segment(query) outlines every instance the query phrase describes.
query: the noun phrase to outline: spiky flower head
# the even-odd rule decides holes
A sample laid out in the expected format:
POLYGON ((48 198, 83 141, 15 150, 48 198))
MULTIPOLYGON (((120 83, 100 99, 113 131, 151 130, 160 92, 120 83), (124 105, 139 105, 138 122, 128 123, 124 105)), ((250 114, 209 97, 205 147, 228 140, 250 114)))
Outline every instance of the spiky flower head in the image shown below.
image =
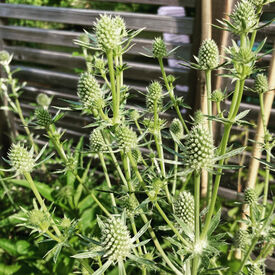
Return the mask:
POLYGON ((69 228, 71 225, 71 220, 65 216, 61 221, 60 226, 63 228, 69 228))
POLYGON ((98 44, 101 49, 105 51, 112 50, 116 49, 119 45, 123 36, 125 36, 126 27, 125 29, 125 24, 122 18, 118 17, 113 17, 106 15, 100 15, 100 17, 95 24, 95 30, 97 41, 98 44))
POLYGON ((219 65, 219 52, 218 47, 214 40, 210 39, 208 39, 203 41, 201 46, 199 50, 198 59, 199 66, 200 66, 202 70, 211 70, 215 68, 219 65))
POLYGON ((94 129, 90 135, 89 139, 90 143, 90 149, 94 152, 98 153, 99 152, 105 151, 107 148, 106 144, 103 137, 100 129, 96 128, 97 129, 94 129))
POLYGON ((245 249, 249 242, 249 235, 247 231, 242 229, 239 229, 236 234, 235 236, 234 243, 235 247, 241 249, 241 250, 245 250, 245 249))
POLYGON ((133 244, 127 227, 120 217, 110 216, 104 223, 102 222, 99 223, 102 231, 102 238, 101 236, 102 245, 106 251, 104 256, 109 258, 109 260, 114 261, 122 261, 131 254, 131 250, 133 244))
POLYGON ((214 149, 213 140, 207 128, 204 124, 196 124, 191 130, 186 137, 186 140, 184 144, 185 149, 184 153, 186 165, 186 167, 191 169, 198 170, 202 168, 210 168, 213 163, 214 153, 214 149))
POLYGON ((157 37, 157 39, 156 37, 153 43, 153 54, 154 58, 163 58, 167 56, 167 49, 163 39, 161 37, 157 37))
POLYGON ((99 70, 100 71, 104 70, 105 68, 105 60, 102 58, 95 57, 94 62, 94 64, 95 68, 99 70))
POLYGON ((48 108, 48 107, 51 103, 51 98, 46 95, 45 93, 39 93, 36 98, 36 100, 37 104, 46 109, 48 108))
POLYGON ((255 191, 255 189, 251 188, 247 188, 244 193, 244 201, 246 204, 251 205, 255 203, 257 203, 257 195, 255 191))
POLYGON ((205 123, 206 119, 204 115, 201 110, 197 110, 196 112, 195 110, 194 117, 194 124, 201 124, 205 123))
POLYGON ((183 138, 184 134, 183 126, 180 120, 176 118, 175 117, 170 125, 170 130, 175 136, 178 140, 181 140, 183 138))
POLYGON ((132 152, 132 155, 136 162, 136 163, 140 163, 142 160, 142 155, 140 150, 137 146, 137 148, 133 148, 131 152, 132 152))
POLYGON ((175 212, 175 216, 181 220, 192 229, 194 228, 194 199, 193 195, 190 192, 186 191, 182 191, 184 192, 180 192, 177 198, 174 203, 173 202, 175 212))
POLYGON ((79 35, 78 39, 82 42, 85 42, 83 43, 88 44, 90 41, 89 37, 86 33, 82 33, 84 34, 79 35))
POLYGON ((38 209, 34 209, 28 213, 28 221, 30 225, 34 227, 38 227, 40 229, 44 232, 48 230, 49 226, 51 225, 51 221, 48 215, 42 211, 38 209))
POLYGON ((122 126, 117 127, 116 132, 116 136, 118 140, 119 145, 124 149, 127 150, 129 150, 137 147, 138 141, 136 133, 129 127, 125 125, 120 125, 122 126))
POLYGON ((48 128, 51 123, 52 125, 52 119, 51 115, 48 111, 41 107, 35 110, 36 123, 41 126, 47 128, 48 128))
POLYGON ((261 268, 260 265, 256 264, 252 264, 251 266, 250 264, 249 270, 250 274, 253 275, 263 275, 265 274, 261 268))
POLYGON ((9 63, 10 59, 10 55, 7 51, 3 50, 4 51, 0 51, 0 64, 5 65, 9 63))
POLYGON ((135 196, 124 196, 126 197, 122 197, 120 203, 122 208, 126 210, 126 215, 130 217, 132 217, 140 213, 141 213, 141 209, 137 207, 139 207, 139 203, 135 196))
POLYGON ((224 100, 224 95, 222 91, 220 90, 222 89, 217 89, 213 91, 211 97, 212 101, 219 103, 220 102, 224 100))
POLYGON ((161 84, 157 81, 155 81, 151 83, 147 89, 148 93, 147 94, 146 101, 146 105, 149 112, 154 112, 154 109, 156 105, 157 111, 160 111, 162 107, 162 88, 161 84))
POLYGON ((132 110, 131 109, 129 114, 131 119, 135 121, 139 119, 140 117, 139 111, 135 109, 132 110))
POLYGON ((242 0, 237 3, 236 4, 231 15, 230 16, 232 25, 234 26, 234 30, 233 31, 237 34, 246 34, 253 31, 254 30, 257 23, 257 16, 255 6, 248 0, 242 0))
POLYGON ((254 91, 260 94, 265 92, 269 90, 269 86, 267 77, 263 74, 257 74, 255 79, 254 86, 254 91))
POLYGON ((90 74, 86 72, 81 74, 78 83, 77 89, 77 93, 81 101, 85 108, 90 109, 92 108, 99 109, 104 107, 104 102, 101 89, 99 84, 95 77, 90 74))
POLYGON ((35 164, 35 162, 33 158, 33 150, 30 151, 30 152, 18 143, 19 144, 14 144, 12 145, 8 155, 11 163, 11 166, 20 174, 27 173, 31 172, 35 164))

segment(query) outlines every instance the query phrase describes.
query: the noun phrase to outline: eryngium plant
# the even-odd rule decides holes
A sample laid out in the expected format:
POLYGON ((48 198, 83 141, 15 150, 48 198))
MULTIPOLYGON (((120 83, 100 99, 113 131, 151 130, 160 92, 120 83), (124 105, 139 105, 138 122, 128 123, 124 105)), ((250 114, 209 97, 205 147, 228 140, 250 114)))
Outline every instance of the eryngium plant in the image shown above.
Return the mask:
MULTIPOLYGON (((271 164, 274 141, 265 124, 265 140, 261 146, 267 153, 266 160, 262 161, 266 168, 263 197, 259 193, 260 188, 245 188, 243 203, 250 211, 250 215, 235 215, 234 226, 227 225, 227 219, 220 223, 223 201, 217 202, 218 188, 226 169, 240 169, 239 165, 231 165, 228 161, 231 157, 243 152, 246 148, 235 148, 229 144, 232 126, 237 125, 250 125, 244 119, 248 111, 238 113, 245 85, 245 81, 251 74, 256 75, 253 90, 259 94, 263 114, 263 94, 271 89, 264 74, 258 74, 256 63, 265 42, 253 47, 262 8, 268 1, 255 1, 241 0, 235 6, 229 20, 220 21, 220 27, 234 33, 237 38, 226 51, 225 63, 221 65, 218 46, 212 39, 203 41, 194 62, 185 66, 205 72, 208 98, 207 117, 198 110, 190 123, 185 121, 182 110, 187 105, 175 93, 176 77, 166 74, 163 60, 175 50, 168 51, 162 37, 156 38, 147 56, 158 60, 162 77, 152 81, 145 90, 145 109, 129 108, 128 96, 135 92, 125 85, 123 74, 128 67, 122 57, 130 49, 132 40, 142 30, 132 31, 127 29, 123 18, 103 15, 96 20, 92 33, 86 32, 75 42, 81 46, 88 70, 81 74, 76 89, 80 102, 71 102, 71 110, 79 110, 93 120, 85 128, 92 128, 87 143, 83 137, 72 151, 69 141, 63 139, 63 132, 55 125, 63 117, 62 108, 53 118, 50 111, 50 99, 43 95, 37 97, 38 105, 31 123, 37 128, 44 130, 56 157, 49 156, 46 160, 58 165, 61 176, 54 180, 50 172, 44 179, 49 181, 47 186, 58 185, 52 192, 46 192, 33 179, 39 155, 16 142, 11 148, 8 162, 17 176, 24 176, 36 199, 31 210, 23 209, 23 225, 39 233, 39 238, 52 243, 46 258, 53 257, 54 263, 70 254, 70 262, 75 260, 73 272, 77 269, 84 274, 211 274, 265 274, 264 260, 273 251, 274 239, 273 227, 275 202, 268 202, 269 172, 275 167, 271 164), (212 71, 222 66, 225 72, 223 76, 232 78, 233 88, 212 91, 211 84, 212 71), (200 199, 201 172, 207 172, 210 184, 206 200, 200 199), (225 134, 214 142, 212 125, 214 121, 222 124, 225 134), (233 98, 228 112, 222 109, 222 103, 229 95, 233 98), (164 115, 169 109, 173 109, 173 117, 168 119, 164 115), (212 104, 217 104, 218 116, 212 114, 212 104), (233 258, 234 251, 239 251, 240 257, 233 258), (96 56, 89 49, 98 51, 96 56), (68 181, 63 185, 65 177, 68 181), (250 257, 255 252, 256 257, 250 257)), ((0 53, 0 62, 9 74, 10 56, 5 52, 0 53)), ((8 80, 1 79, 2 87, 7 97, 7 86, 12 82, 11 73, 8 80)))

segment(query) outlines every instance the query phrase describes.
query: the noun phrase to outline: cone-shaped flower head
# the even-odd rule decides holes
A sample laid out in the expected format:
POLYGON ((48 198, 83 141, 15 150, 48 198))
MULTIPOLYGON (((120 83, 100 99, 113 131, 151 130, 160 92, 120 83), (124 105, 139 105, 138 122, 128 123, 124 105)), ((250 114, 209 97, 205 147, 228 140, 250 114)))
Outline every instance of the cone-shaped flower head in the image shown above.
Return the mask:
POLYGON ((106 15, 101 15, 99 19, 97 19, 97 21, 95 25, 95 31, 98 44, 101 49, 105 51, 108 50, 112 50, 118 47, 121 41, 122 37, 126 36, 127 32, 126 31, 125 24, 123 19, 119 17, 113 17, 106 15))
POLYGON ((114 261, 119 261, 123 260, 131 254, 132 245, 133 245, 127 226, 123 223, 122 219, 118 217, 110 216, 106 221, 99 223, 102 231, 102 235, 101 239, 102 241, 102 247, 106 250, 104 256, 109 258, 109 260, 114 261))
POLYGON ((182 139, 184 135, 183 126, 180 120, 176 118, 174 118, 170 126, 170 130, 175 136, 178 140, 181 140, 182 139))
POLYGON ((147 89, 148 93, 147 92, 146 102, 147 108, 149 112, 154 112, 154 107, 156 104, 157 111, 160 111, 162 107, 162 88, 161 84, 157 81, 155 81, 151 83, 147 89))
POLYGON ((167 51, 166 46, 163 39, 161 37, 157 37, 157 39, 156 37, 153 43, 153 56, 156 58, 162 58, 167 56, 167 51))
POLYGON ((85 108, 89 109, 92 108, 99 109, 103 107, 104 107, 104 102, 101 89, 99 84, 95 77, 90 74, 85 72, 86 73, 82 73, 79 79, 77 89, 77 93, 81 101, 85 108))
POLYGON ((139 111, 135 109, 134 109, 130 111, 130 118, 135 121, 139 119, 140 117, 139 111))
POLYGON ((190 192, 186 191, 182 191, 177 198, 174 203, 175 216, 179 218, 181 220, 192 229, 194 228, 194 199, 193 195, 190 192))
POLYGON ((130 216, 134 216, 142 211, 140 210, 142 209, 138 209, 139 205, 139 203, 135 196, 126 196, 122 198, 121 199, 121 207, 125 209, 126 211, 126 215, 130 217, 130 216))
POLYGON ((248 0, 242 0, 236 4, 233 10, 233 12, 230 16, 232 20, 231 22, 234 27, 234 32, 238 34, 245 34, 254 30, 254 28, 257 23, 257 16, 255 6, 248 0))
POLYGON ((51 103, 51 98, 47 96, 47 95, 43 93, 39 93, 37 97, 36 96, 36 100, 37 104, 44 108, 48 108, 48 107, 51 103))
POLYGON ((11 165, 19 174, 31 172, 35 164, 35 162, 33 158, 33 150, 30 151, 30 152, 18 143, 19 144, 13 144, 10 150, 8 155, 11 163, 11 165))
POLYGON ((137 163, 141 162, 142 160, 142 155, 140 150, 137 146, 137 148, 133 148, 131 152, 132 152, 132 155, 136 162, 137 163))
POLYGON ((198 124, 193 127, 186 137, 186 140, 184 144, 185 149, 184 154, 187 168, 198 170, 202 168, 208 168, 213 164, 214 152, 213 140, 208 130, 204 124, 198 124))
POLYGON ((89 139, 90 143, 90 148, 92 151, 97 153, 100 152, 107 150, 107 147, 103 137, 100 129, 96 128, 98 129, 94 129, 90 135, 89 139))
POLYGON ((269 90, 268 80, 267 77, 263 74, 257 74, 256 79, 255 77, 254 87, 254 91, 260 94, 265 92, 269 90))
POLYGON ((0 64, 8 64, 10 59, 10 55, 7 51, 3 50, 4 51, 0 51, 0 64))
POLYGON ((43 232, 47 231, 51 223, 50 219, 48 215, 42 211, 38 209, 34 209, 28 213, 28 221, 33 227, 37 227, 41 229, 43 232))
POLYGON ((215 102, 220 102, 224 100, 224 96, 223 92, 219 89, 217 89, 213 91, 212 94, 211 99, 215 102))
POLYGON ((118 140, 119 145, 126 150, 129 150, 137 147, 138 142, 136 133, 130 128, 129 127, 125 125, 120 125, 122 126, 117 127, 116 132, 116 136, 118 140))
POLYGON ((235 247, 240 249, 245 250, 245 249, 249 242, 249 236, 247 231, 242 229, 241 229, 237 231, 234 242, 235 247))
POLYGON ((46 128, 50 127, 49 126, 52 122, 52 118, 49 112, 48 111, 48 110, 43 109, 45 108, 40 107, 35 110, 36 123, 41 126, 46 128))
POLYGON ((199 50, 198 58, 199 60, 198 62, 202 70, 211 70, 215 68, 219 65, 219 52, 218 47, 214 40, 210 39, 208 39, 203 41, 201 46, 199 50))
POLYGON ((244 193, 244 202, 249 205, 251 205, 257 202, 257 195, 255 191, 255 189, 251 188, 247 188, 244 193))

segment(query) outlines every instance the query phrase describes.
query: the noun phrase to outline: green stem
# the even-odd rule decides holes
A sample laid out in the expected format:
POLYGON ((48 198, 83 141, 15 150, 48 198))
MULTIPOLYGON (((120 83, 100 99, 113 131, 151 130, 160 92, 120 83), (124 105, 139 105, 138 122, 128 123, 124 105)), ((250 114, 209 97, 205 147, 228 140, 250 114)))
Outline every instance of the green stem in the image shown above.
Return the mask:
POLYGON ((119 119, 119 111, 117 107, 117 98, 116 91, 115 76, 113 58, 113 53, 111 50, 107 52, 107 56, 109 72, 110 79, 111 85, 112 98, 113 106, 113 123, 116 124, 118 123, 119 119))
POLYGON ((111 216, 111 214, 109 212, 101 203, 96 197, 92 191, 91 196, 101 209, 107 216, 111 216))
POLYGON ((120 96, 121 82, 120 84, 121 80, 121 72, 118 73, 119 61, 118 56, 115 56, 115 60, 116 72, 116 94, 117 98, 116 101, 117 107, 116 105, 117 110, 119 110, 120 104, 120 96))
MULTIPOLYGON (((138 233, 137 230, 134 217, 132 214, 130 217, 131 224, 133 231, 134 235, 136 235, 138 233)), ((138 246, 139 255, 143 255, 142 249, 141 246, 138 246)), ((137 239, 136 242, 138 244, 140 243, 139 239, 137 239)))
MULTIPOLYGON (((212 108, 211 91, 211 70, 206 70, 208 71, 205 71, 206 82, 207 98, 208 114, 208 116, 212 116, 212 108)), ((213 138, 213 131, 212 122, 209 118, 208 122, 208 126, 209 132, 213 138)))
MULTIPOLYGON (((250 48, 252 51, 253 47, 255 40, 257 32, 257 30, 254 30, 251 35, 250 44, 250 48)), ((257 9, 256 14, 260 14, 262 11, 263 6, 262 8, 262 6, 258 6, 257 9)), ((256 26, 258 26, 260 20, 260 16, 259 15, 256 26)))
MULTIPOLYGON (((195 170, 194 177, 194 185, 195 189, 194 191, 195 207, 194 211, 195 221, 195 240, 194 242, 195 244, 199 242, 200 236, 200 173, 196 171, 195 170)), ((199 256, 197 255, 195 255, 193 260, 192 271, 192 275, 196 275, 198 270, 199 264, 199 256)))
POLYGON ((172 195, 175 196, 177 182, 177 178, 178 164, 177 166, 178 158, 178 154, 177 156, 178 150, 178 145, 175 141, 175 146, 174 148, 176 153, 174 157, 175 164, 174 167, 174 176, 173 180, 172 195))

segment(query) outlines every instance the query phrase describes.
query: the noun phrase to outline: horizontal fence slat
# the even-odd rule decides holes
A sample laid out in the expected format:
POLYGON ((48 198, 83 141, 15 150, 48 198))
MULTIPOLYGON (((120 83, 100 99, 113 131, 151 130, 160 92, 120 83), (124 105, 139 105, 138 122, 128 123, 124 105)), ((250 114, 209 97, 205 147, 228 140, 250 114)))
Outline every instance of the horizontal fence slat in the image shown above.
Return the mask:
POLYGON ((129 29, 133 29, 146 28, 147 31, 151 31, 182 34, 192 34, 194 18, 188 17, 178 17, 157 15, 123 12, 116 12, 93 10, 64 8, 46 7, 28 5, 0 4, 0 17, 7 18, 23 19, 43 21, 52 22, 63 23, 86 26, 92 26, 100 14, 119 15, 125 19, 126 24, 129 29))
MULTIPOLYGON (((30 48, 22 47, 11 47, 7 48, 4 48, 9 50, 14 56, 13 60, 20 61, 27 61, 29 62, 56 66, 66 68, 77 68, 86 69, 85 61, 83 57, 75 57, 70 54, 51 51, 34 49, 30 48)), ((129 67, 124 73, 125 79, 141 80, 146 81, 150 81, 157 78, 161 77, 161 71, 158 65, 154 65, 134 62, 126 62, 129 67)), ((177 79, 177 84, 187 84, 187 76, 190 70, 167 67, 165 69, 167 74, 173 74, 177 79)))
MULTIPOLYGON (((0 26, 0 39, 12 40, 19 41, 39 43, 49 45, 64 46, 69 47, 76 48, 79 47, 72 42, 76 39, 83 33, 78 32, 68 31, 54 30, 50 30, 35 28, 26 27, 8 26, 0 26)), ((167 47, 169 51, 177 46, 181 47, 174 53, 170 56, 175 58, 179 56, 185 59, 190 59, 191 55, 192 48, 192 44, 166 43, 167 47)), ((145 52, 144 47, 150 49, 152 48, 152 40, 146 39, 133 39, 134 46, 127 52, 127 54, 140 55, 140 52, 145 52)))
MULTIPOLYGON (((195 0, 136 0, 134 1, 135 5, 137 3, 155 5, 174 6, 180 6, 191 7, 195 7, 195 0)), ((133 3, 133 0, 98 0, 101 2, 112 2, 129 3, 133 3)))

